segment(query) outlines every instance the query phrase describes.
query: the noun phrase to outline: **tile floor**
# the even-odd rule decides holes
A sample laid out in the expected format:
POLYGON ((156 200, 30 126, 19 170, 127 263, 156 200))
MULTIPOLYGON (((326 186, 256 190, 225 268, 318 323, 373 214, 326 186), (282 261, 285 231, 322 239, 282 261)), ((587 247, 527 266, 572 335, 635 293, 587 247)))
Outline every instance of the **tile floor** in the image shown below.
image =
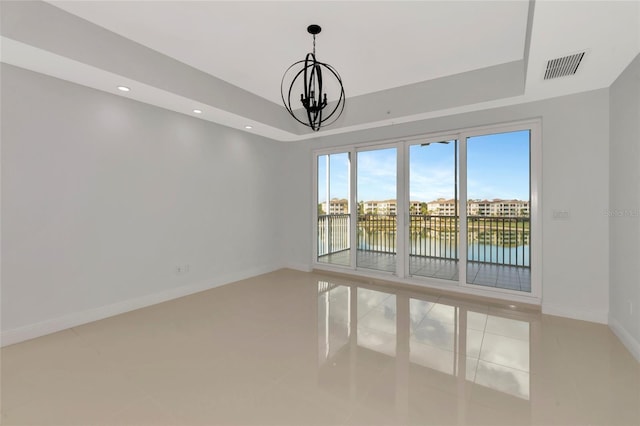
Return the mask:
MULTIPOLYGON (((475 262, 470 262, 467 269, 467 282, 473 284, 527 292, 531 292, 531 279, 530 268, 501 265, 494 265, 475 262)), ((418 256, 411 256, 409 267, 412 275, 417 276, 453 280, 458 280, 458 265, 456 261, 418 256)), ((357 250, 357 267, 389 272, 396 272, 396 254, 381 253, 357 250)), ((344 251, 323 256, 318 260, 321 262, 344 266, 350 266, 350 251, 344 251)))
POLYGON ((510 309, 498 303, 478 303, 444 294, 320 274, 282 270, 14 345, 1 349, 1 423, 7 425, 493 425, 640 425, 640 365, 606 326, 543 315, 526 307, 510 309))

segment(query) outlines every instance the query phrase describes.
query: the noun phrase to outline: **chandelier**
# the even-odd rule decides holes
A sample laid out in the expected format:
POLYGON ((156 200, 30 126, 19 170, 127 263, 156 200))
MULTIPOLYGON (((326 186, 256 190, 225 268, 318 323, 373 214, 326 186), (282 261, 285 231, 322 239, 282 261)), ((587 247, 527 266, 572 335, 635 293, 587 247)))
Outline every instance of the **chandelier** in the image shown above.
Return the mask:
POLYGON ((306 55, 305 59, 294 63, 284 73, 281 84, 281 94, 284 105, 291 116, 300 123, 309 127, 314 131, 318 131, 322 125, 329 125, 336 121, 344 111, 345 94, 341 78, 335 68, 328 64, 317 60, 315 44, 316 35, 321 32, 321 27, 317 25, 309 25, 307 31, 313 35, 313 52, 306 55), (327 97, 327 88, 330 88, 330 98, 327 97), (296 101, 298 92, 301 106, 296 101), (292 105, 292 96, 295 98, 292 105), (338 100, 333 100, 334 95, 338 100))

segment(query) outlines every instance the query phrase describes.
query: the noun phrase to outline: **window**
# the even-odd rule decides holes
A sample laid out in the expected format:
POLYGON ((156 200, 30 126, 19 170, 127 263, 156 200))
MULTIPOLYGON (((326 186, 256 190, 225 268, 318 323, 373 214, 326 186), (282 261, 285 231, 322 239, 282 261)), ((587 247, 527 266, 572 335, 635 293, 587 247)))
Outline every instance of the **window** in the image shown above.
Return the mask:
POLYGON ((316 152, 316 216, 314 236, 316 240, 315 264, 397 277, 408 282, 466 287, 472 291, 491 291, 539 297, 539 272, 536 268, 541 236, 537 208, 540 161, 540 122, 532 121, 511 125, 466 129, 445 135, 427 135, 404 141, 345 147, 339 152, 316 152))

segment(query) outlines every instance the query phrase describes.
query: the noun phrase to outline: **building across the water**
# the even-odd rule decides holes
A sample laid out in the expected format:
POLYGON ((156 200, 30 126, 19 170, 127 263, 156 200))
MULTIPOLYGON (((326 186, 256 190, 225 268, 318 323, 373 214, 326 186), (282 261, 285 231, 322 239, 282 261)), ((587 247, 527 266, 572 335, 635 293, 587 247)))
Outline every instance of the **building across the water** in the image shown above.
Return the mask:
MULTIPOLYGON (((501 199, 485 200, 476 199, 467 201, 467 212, 468 216, 509 217, 528 217, 530 213, 529 201, 518 200, 514 199, 508 200, 501 199)), ((456 216, 460 205, 452 199, 445 199, 441 198, 430 202, 410 201, 409 213, 413 215, 456 216)), ((397 214, 397 200, 370 200, 360 202, 358 211, 360 214, 393 215, 397 214)), ((349 214, 349 201, 344 198, 332 198, 327 208, 327 201, 320 204, 322 214, 349 214)))

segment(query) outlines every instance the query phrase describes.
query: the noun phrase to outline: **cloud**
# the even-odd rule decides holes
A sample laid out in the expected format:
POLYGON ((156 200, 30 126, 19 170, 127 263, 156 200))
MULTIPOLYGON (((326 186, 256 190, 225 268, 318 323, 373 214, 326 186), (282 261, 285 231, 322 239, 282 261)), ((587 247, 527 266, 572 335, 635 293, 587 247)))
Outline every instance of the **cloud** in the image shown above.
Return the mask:
POLYGON ((379 150, 375 151, 362 152, 358 154, 357 200, 371 200, 396 199, 396 157, 395 150, 379 150))
POLYGON ((424 170, 416 170, 412 168, 410 174, 410 201, 422 201, 426 202, 435 200, 439 198, 453 198, 454 194, 454 174, 452 168, 441 167, 437 168, 431 168, 424 170))

